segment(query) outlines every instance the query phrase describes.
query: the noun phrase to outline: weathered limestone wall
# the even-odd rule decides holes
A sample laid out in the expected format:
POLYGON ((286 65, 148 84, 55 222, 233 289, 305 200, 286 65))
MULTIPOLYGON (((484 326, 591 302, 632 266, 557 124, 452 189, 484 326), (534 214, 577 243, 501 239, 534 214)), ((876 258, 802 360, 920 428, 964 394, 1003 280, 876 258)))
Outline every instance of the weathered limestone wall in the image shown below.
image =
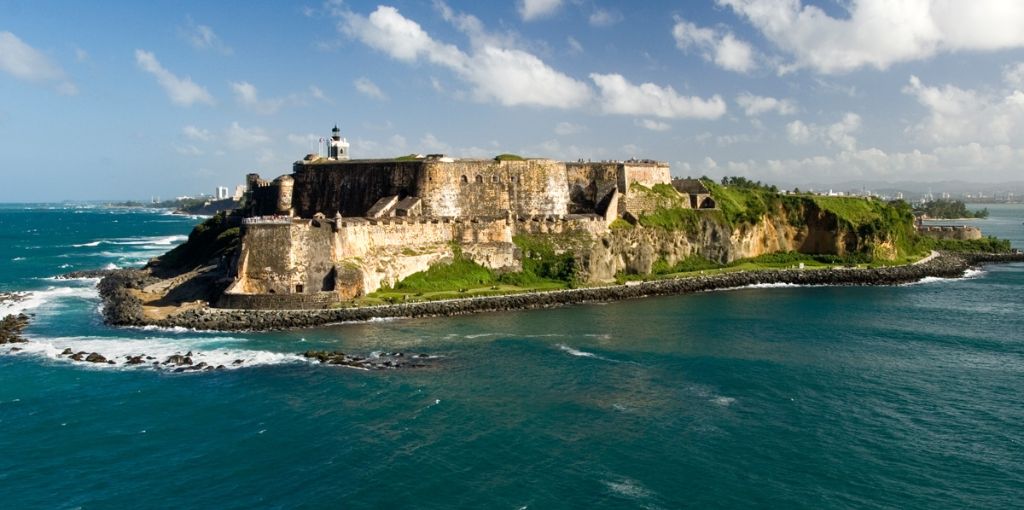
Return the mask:
POLYGON ((521 218, 515 223, 515 234, 552 234, 583 233, 594 236, 608 233, 608 227, 603 217, 597 215, 589 214, 587 215, 572 215, 563 220, 551 217, 543 217, 521 218))
POLYGON ((227 291, 234 293, 265 293, 286 294, 290 292, 292 283, 291 264, 291 226, 287 224, 270 224, 268 225, 251 225, 244 227, 237 280, 227 291))
POLYGON ((255 216, 264 216, 276 214, 279 200, 280 187, 276 185, 263 182, 254 186, 250 184, 249 199, 247 206, 250 215, 255 216))
POLYGON ((401 198, 417 195, 419 177, 424 163, 420 161, 369 160, 308 164, 297 163, 293 174, 294 186, 292 205, 296 215, 305 218, 310 218, 319 211, 329 218, 340 212, 342 216, 362 216, 381 197, 397 195, 401 198))
POLYGON ((625 163, 622 167, 622 178, 620 181, 620 192, 623 188, 628 192, 629 186, 633 183, 637 183, 649 188, 657 184, 671 184, 670 168, 667 164, 657 163, 625 163))
POLYGON ((521 266, 515 255, 515 247, 512 241, 512 227, 506 219, 476 219, 472 220, 387 218, 373 221, 360 219, 343 221, 336 235, 334 257, 342 272, 351 273, 341 278, 345 283, 339 283, 338 291, 344 297, 356 296, 375 291, 383 286, 391 286, 412 274, 424 270, 437 263, 454 257, 452 242, 459 244, 465 254, 481 265, 498 270, 518 270, 521 266))
POLYGON ((418 195, 423 199, 423 214, 429 216, 454 217, 483 217, 503 215, 505 210, 517 215, 564 215, 568 213, 568 193, 564 163, 550 160, 531 159, 524 161, 464 160, 449 161, 433 160, 426 161, 418 195))
POLYGON ((344 219, 337 230, 333 256, 336 261, 349 258, 362 257, 376 250, 395 248, 404 248, 413 249, 418 246, 450 243, 454 238, 454 222, 448 219, 402 218, 386 218, 378 220, 344 219))
POLYGON ((335 275, 333 257, 331 225, 312 222, 297 222, 288 224, 264 224, 246 225, 239 262, 238 278, 228 291, 234 293, 248 293, 299 294, 333 289, 335 275))
MULTIPOLYGON (((592 162, 571 162, 566 164, 567 183, 570 196, 569 211, 573 213, 601 212, 599 202, 611 192, 618 187, 621 164, 616 163, 592 162)), ((619 189, 620 194, 625 190, 619 189)))
POLYGON ((940 239, 963 240, 972 240, 983 238, 981 230, 976 227, 968 226, 947 226, 931 225, 917 228, 919 233, 926 236, 940 239))

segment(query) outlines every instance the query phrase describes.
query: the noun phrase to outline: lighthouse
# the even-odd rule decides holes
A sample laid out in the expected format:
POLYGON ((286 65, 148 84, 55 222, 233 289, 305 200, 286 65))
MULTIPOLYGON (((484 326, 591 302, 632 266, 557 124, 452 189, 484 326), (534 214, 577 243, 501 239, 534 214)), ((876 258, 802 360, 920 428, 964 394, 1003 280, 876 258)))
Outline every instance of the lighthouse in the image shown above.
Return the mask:
POLYGON ((346 139, 342 138, 340 134, 340 130, 336 124, 332 130, 332 134, 328 149, 328 159, 335 160, 349 160, 349 144, 346 139))

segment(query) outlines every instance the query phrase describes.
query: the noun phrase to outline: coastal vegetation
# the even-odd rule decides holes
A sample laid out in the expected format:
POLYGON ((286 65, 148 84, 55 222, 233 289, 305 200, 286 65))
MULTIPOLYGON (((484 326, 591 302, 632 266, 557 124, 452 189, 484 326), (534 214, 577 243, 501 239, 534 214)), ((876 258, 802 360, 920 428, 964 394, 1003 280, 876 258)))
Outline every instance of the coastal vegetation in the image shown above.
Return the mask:
POLYGON ((572 251, 558 249, 551 241, 540 236, 521 235, 513 239, 522 256, 522 271, 502 272, 493 270, 475 262, 461 251, 457 245, 453 247, 453 260, 433 265, 426 270, 415 273, 399 281, 392 287, 384 287, 364 298, 363 302, 407 300, 411 295, 413 299, 443 299, 457 297, 492 295, 530 291, 570 288, 578 285, 575 256, 572 251))
POLYGON ((525 160, 522 156, 514 154, 505 153, 495 156, 494 161, 523 161, 525 160))
POLYGON ((929 249, 961 253, 1008 253, 1012 251, 1010 240, 1000 239, 992 236, 988 236, 980 239, 966 240, 950 239, 922 238, 922 244, 929 249))
POLYGON ((226 213, 218 213, 195 226, 189 235, 187 241, 171 250, 158 258, 156 264, 159 268, 187 271, 204 265, 238 248, 240 243, 239 227, 230 225, 226 213))
POLYGON ((930 218, 937 219, 988 218, 989 212, 987 208, 975 211, 968 210, 965 203, 959 200, 938 199, 938 200, 929 201, 914 207, 914 212, 918 214, 923 214, 930 218))

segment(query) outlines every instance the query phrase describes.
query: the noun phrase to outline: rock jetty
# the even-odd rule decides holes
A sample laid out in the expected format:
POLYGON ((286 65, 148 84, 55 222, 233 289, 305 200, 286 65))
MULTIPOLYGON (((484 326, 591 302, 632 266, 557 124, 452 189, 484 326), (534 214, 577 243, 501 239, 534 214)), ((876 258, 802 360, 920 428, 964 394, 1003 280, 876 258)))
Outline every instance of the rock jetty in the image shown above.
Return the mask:
POLYGON ((337 365, 366 370, 390 370, 402 368, 421 368, 429 366, 424 361, 434 358, 426 354, 408 354, 401 352, 392 352, 376 353, 366 357, 355 355, 350 355, 340 351, 308 351, 302 354, 305 358, 329 365, 337 365))
POLYGON ((984 263, 1024 261, 1024 254, 958 254, 944 253, 924 263, 874 268, 789 269, 742 271, 577 289, 363 307, 314 310, 244 310, 208 308, 191 308, 159 320, 145 320, 142 311, 142 303, 126 289, 143 287, 149 277, 142 271, 115 272, 103 279, 99 286, 104 305, 104 318, 109 323, 117 325, 139 325, 150 324, 162 327, 183 327, 201 330, 281 330, 383 318, 451 316, 475 313, 552 307, 573 304, 610 301, 728 289, 763 284, 788 284, 808 286, 861 286, 894 285, 916 282, 926 277, 959 278, 970 266, 984 263))
POLYGON ((16 343, 23 343, 27 341, 20 335, 31 319, 25 314, 18 314, 16 315, 8 315, 0 320, 0 345, 16 343))

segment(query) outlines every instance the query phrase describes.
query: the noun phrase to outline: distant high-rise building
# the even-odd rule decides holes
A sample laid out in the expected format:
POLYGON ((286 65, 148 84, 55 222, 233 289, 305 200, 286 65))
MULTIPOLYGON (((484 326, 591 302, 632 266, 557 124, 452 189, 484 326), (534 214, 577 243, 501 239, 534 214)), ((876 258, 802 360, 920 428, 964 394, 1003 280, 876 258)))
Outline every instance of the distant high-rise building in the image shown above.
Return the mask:
POLYGON ((215 198, 218 200, 222 200, 230 198, 229 188, 225 186, 218 186, 216 189, 215 198))
POLYGON ((236 186, 232 199, 235 201, 240 201, 245 193, 246 188, 246 184, 240 184, 236 186))

